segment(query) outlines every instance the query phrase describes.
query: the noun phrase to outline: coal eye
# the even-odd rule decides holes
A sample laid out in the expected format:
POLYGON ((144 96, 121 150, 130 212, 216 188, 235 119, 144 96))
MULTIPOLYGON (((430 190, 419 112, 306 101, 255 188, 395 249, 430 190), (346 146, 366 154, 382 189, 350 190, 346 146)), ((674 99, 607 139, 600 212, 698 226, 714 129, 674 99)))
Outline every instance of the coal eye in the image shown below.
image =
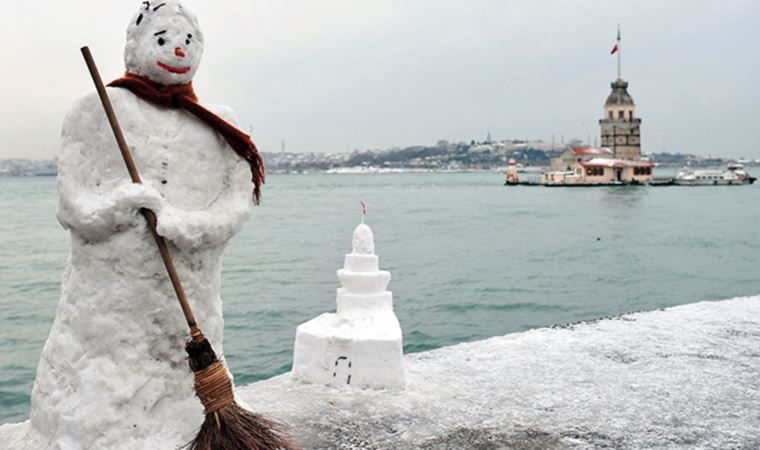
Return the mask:
POLYGON ((190 43, 190 39, 186 39, 186 44, 189 45, 190 43))
POLYGON ((158 45, 163 46, 165 44, 165 40, 161 37, 157 40, 158 45))

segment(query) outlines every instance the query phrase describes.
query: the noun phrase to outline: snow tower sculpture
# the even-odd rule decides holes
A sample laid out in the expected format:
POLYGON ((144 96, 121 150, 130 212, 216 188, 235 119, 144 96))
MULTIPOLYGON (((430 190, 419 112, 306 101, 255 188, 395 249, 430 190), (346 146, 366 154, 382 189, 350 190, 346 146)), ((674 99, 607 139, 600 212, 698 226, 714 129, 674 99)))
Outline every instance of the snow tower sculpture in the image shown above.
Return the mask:
POLYGON ((169 241, 174 262, 195 313, 213 347, 221 354, 223 323, 220 293, 222 254, 228 241, 244 226, 252 203, 251 164, 218 129, 196 114, 202 108, 212 120, 235 125, 235 115, 228 107, 195 104, 197 112, 175 102, 180 94, 183 102, 196 101, 191 82, 203 54, 204 37, 195 16, 175 0, 143 2, 128 27, 125 55, 126 79, 145 88, 140 95, 124 84, 107 89, 143 180, 142 186, 131 183, 97 94, 91 93, 77 101, 64 120, 59 161, 57 218, 71 234, 71 251, 63 277, 57 314, 41 356, 32 393, 31 428, 52 448, 175 448, 191 440, 203 421, 203 408, 193 390, 193 377, 183 350, 188 333, 165 269, 138 208, 151 208, 158 216, 158 232, 169 241))
POLYGON ((337 313, 325 313, 297 327, 294 352, 293 375, 302 381, 339 386, 353 386, 375 388, 397 388, 405 385, 403 362, 402 334, 399 322, 393 311, 392 293, 386 290, 391 277, 389 272, 379 270, 379 258, 374 253, 374 242, 372 229, 363 223, 356 227, 353 236, 352 253, 345 255, 344 268, 336 271, 342 287, 337 289, 337 313))

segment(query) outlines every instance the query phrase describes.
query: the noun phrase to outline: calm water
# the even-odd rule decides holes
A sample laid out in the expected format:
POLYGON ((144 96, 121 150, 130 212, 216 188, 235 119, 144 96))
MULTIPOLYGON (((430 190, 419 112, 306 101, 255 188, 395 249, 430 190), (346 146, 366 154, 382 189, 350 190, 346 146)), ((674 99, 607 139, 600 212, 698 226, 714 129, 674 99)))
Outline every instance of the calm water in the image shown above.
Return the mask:
MULTIPOLYGON (((225 302, 225 352, 237 383, 248 383, 290 370, 295 325, 335 308, 336 271, 350 247, 351 233, 358 220, 358 200, 366 201, 382 268, 391 270, 396 311, 403 326, 406 352, 414 352, 554 324, 671 305, 760 293, 757 258, 760 253, 760 186, 690 188, 680 187, 617 187, 586 189, 556 189, 501 186, 502 174, 270 175, 263 204, 226 252, 222 295, 225 302)), ((68 253, 69 239, 53 217, 57 200, 54 178, 0 179, 0 423, 26 419, 36 365, 55 312, 61 273, 68 253)))

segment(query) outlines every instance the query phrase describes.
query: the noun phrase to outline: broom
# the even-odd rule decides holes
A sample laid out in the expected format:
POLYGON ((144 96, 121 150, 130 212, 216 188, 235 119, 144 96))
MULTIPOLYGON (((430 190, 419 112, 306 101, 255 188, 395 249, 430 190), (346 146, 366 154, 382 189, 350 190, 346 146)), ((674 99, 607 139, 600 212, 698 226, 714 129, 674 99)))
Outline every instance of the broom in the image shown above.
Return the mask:
MULTIPOLYGON (((205 420, 196 438, 185 447, 193 450, 296 450, 297 448, 284 434, 284 427, 280 424, 244 409, 235 402, 232 382, 224 366, 201 331, 195 319, 173 263, 172 256, 164 239, 156 231, 157 220, 155 214, 150 210, 144 208, 140 211, 146 220, 150 231, 155 240, 189 328, 191 338, 186 344, 186 351, 189 357, 189 366, 193 370, 195 380, 194 389, 205 409, 205 420)), ((140 177, 123 135, 112 106, 89 48, 85 46, 81 50, 133 183, 141 183, 140 177)))

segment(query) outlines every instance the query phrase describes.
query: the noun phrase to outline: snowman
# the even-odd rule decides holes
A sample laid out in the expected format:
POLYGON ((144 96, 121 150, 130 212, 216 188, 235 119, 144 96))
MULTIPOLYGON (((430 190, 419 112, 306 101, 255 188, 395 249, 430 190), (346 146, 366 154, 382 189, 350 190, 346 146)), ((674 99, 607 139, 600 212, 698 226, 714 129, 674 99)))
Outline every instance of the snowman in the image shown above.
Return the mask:
POLYGON ((56 317, 43 350, 32 393, 31 424, 51 449, 130 448, 172 448, 189 442, 203 421, 203 408, 193 392, 193 378, 183 350, 188 331, 164 267, 138 208, 152 209, 158 217, 158 233, 167 240, 193 310, 213 348, 221 355, 223 323, 220 293, 222 255, 228 241, 241 229, 251 209, 254 178, 256 197, 263 176, 260 158, 249 138, 237 130, 235 115, 229 107, 202 105, 195 100, 191 82, 202 58, 204 38, 195 16, 177 1, 144 2, 128 26, 125 53, 127 76, 111 84, 107 91, 144 183, 132 185, 97 95, 92 93, 77 101, 64 119, 59 160, 57 219, 71 234, 71 250, 64 273, 56 317))

